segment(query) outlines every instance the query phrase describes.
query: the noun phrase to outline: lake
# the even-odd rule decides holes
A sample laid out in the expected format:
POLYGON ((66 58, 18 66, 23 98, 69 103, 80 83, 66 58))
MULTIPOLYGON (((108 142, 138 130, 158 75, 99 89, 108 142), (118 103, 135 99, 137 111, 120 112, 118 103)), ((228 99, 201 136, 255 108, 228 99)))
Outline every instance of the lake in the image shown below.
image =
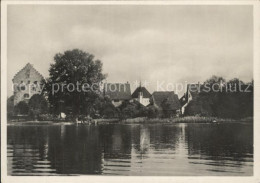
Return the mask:
POLYGON ((150 124, 126 125, 122 124, 92 125, 20 125, 8 126, 8 141, 7 148, 8 164, 8 175, 92 175, 96 174, 105 175, 122 175, 183 176, 246 176, 253 175, 253 124, 232 123, 220 124, 188 124, 180 123, 178 124, 150 124))

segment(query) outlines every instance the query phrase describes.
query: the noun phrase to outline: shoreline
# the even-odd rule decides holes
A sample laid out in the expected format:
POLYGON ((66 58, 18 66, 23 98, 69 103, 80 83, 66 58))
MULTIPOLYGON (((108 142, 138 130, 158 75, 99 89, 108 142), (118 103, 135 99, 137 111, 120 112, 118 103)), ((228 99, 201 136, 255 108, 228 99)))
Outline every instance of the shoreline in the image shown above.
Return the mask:
POLYGON ((78 124, 74 122, 70 121, 9 121, 7 122, 7 126, 31 125, 85 125, 116 124, 167 124, 188 123, 198 123, 196 124, 202 123, 213 124, 236 123, 240 123, 253 124, 253 117, 246 118, 242 119, 224 119, 209 117, 188 116, 187 117, 167 118, 156 118, 150 119, 142 117, 129 119, 119 120, 121 119, 96 119, 92 120, 97 122, 93 123, 88 123, 84 124, 80 123, 78 124))

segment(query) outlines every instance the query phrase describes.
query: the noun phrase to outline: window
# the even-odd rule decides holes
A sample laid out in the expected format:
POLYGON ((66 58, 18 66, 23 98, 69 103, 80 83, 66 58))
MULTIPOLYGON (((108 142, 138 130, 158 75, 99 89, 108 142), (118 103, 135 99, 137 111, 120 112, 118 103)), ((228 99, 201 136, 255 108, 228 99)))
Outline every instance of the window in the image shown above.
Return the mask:
POLYGON ((36 86, 38 82, 36 81, 34 81, 34 83, 36 86))
POLYGON ((30 80, 29 79, 27 83, 30 84, 30 80))
POLYGON ((24 81, 21 81, 21 85, 23 82, 24 81))
POLYGON ((24 94, 24 98, 28 99, 29 98, 29 94, 25 93, 27 94, 24 94))
POLYGON ((25 86, 23 85, 21 85, 20 88, 21 90, 25 90, 25 86))

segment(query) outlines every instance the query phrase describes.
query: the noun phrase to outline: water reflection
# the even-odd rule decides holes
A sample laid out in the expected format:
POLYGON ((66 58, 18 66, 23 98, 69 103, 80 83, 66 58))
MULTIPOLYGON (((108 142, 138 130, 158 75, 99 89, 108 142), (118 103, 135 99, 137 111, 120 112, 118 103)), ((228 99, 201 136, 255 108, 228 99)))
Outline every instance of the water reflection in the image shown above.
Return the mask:
POLYGON ((174 125, 117 125, 81 126, 72 125, 48 126, 8 126, 8 175, 61 175, 101 174, 110 175, 253 175, 253 129, 252 125, 240 124, 223 124, 219 125, 205 124, 176 124, 174 125))
POLYGON ((190 163, 194 164, 198 164, 209 165, 207 168, 208 171, 223 172, 229 172, 230 175, 244 173, 244 171, 252 171, 252 167, 253 157, 253 135, 252 126, 246 125, 237 125, 227 124, 225 125, 217 125, 213 128, 209 125, 200 126, 200 125, 187 126, 188 151, 189 155, 190 163), (198 161, 202 159, 203 161, 198 161))

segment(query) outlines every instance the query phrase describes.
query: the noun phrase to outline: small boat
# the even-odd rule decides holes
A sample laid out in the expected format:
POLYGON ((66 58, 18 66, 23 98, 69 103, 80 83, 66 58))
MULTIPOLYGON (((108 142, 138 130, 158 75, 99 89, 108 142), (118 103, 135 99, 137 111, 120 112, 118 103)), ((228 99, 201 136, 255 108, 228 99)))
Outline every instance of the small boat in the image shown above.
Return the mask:
POLYGON ((213 120, 212 123, 217 123, 217 121, 215 120, 213 120))

